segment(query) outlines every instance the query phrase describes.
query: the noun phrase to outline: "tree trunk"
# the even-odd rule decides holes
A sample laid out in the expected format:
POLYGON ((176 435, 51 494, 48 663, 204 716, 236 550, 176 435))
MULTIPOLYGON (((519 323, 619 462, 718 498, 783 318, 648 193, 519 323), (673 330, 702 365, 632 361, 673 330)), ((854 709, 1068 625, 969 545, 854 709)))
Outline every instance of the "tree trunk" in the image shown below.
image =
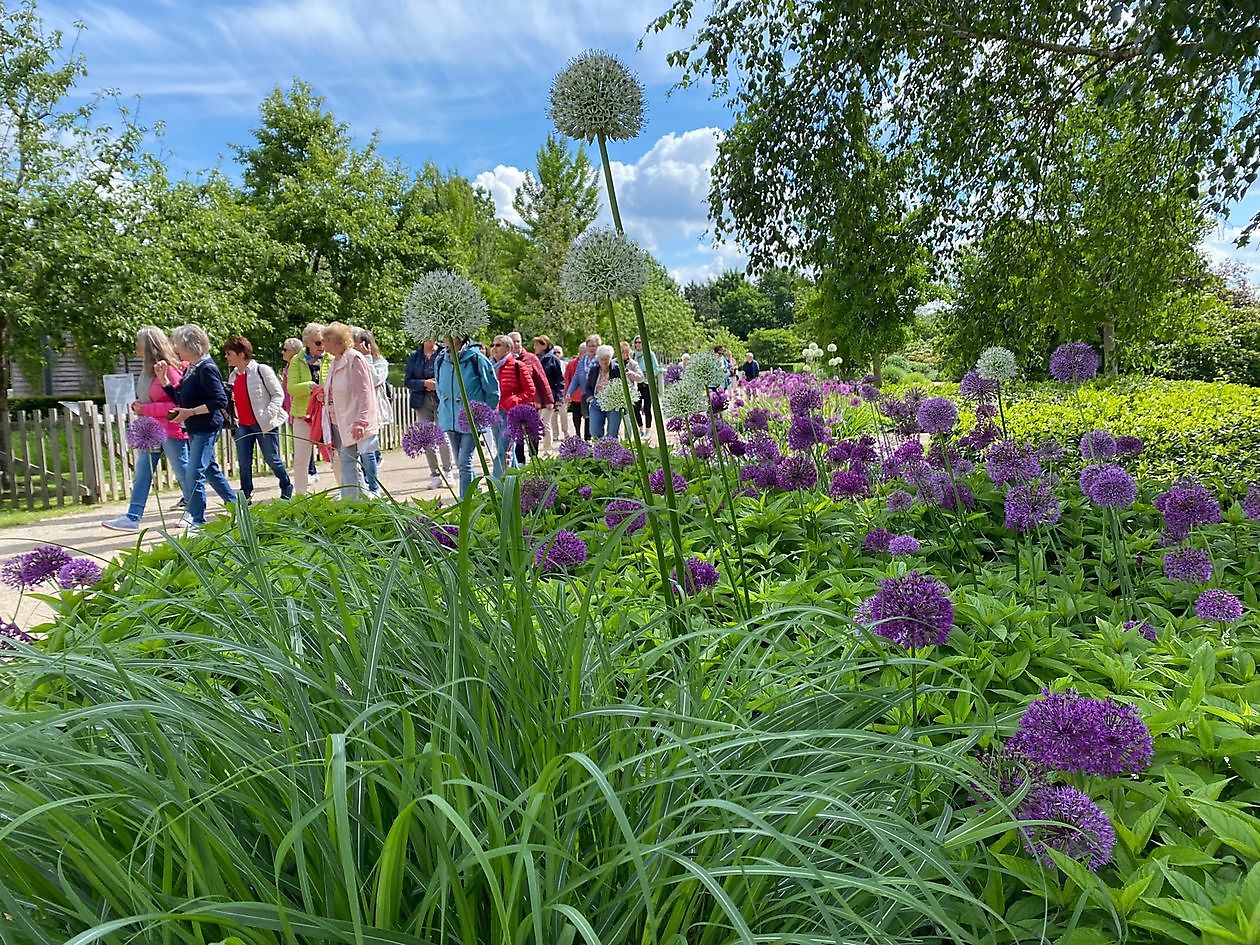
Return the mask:
POLYGON ((1105 372, 1114 375, 1118 373, 1118 366, 1115 354, 1116 343, 1115 338, 1115 319, 1107 319, 1102 324, 1102 343, 1105 372))
POLYGON ((883 355, 876 355, 873 359, 873 369, 874 383, 876 387, 882 387, 882 375, 883 355))

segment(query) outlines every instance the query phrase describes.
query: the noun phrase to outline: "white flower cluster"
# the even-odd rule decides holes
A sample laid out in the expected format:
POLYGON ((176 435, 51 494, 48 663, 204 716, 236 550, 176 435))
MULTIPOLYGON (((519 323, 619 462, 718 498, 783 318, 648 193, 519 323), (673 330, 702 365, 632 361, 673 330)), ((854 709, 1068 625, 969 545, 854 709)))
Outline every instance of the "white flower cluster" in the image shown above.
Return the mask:
POLYGON ((833 342, 828 344, 826 349, 828 353, 835 354, 838 349, 837 345, 833 342))
POLYGON ((662 409, 666 416, 687 418, 695 414, 706 414, 708 409, 707 393, 705 388, 693 379, 684 378, 665 388, 661 400, 662 409))
POLYGON ((726 362, 713 351, 701 350, 690 358, 684 370, 682 379, 702 388, 724 388, 728 379, 728 368, 726 362))
POLYGON ((630 385, 630 402, 625 401, 625 392, 620 379, 612 379, 605 389, 595 397, 600 407, 606 412, 613 412, 617 411, 628 412, 632 404, 640 399, 640 394, 636 385, 630 385))
POLYGON ((620 60, 604 52, 589 50, 574 58, 553 80, 550 97, 549 116, 559 131, 569 137, 590 142, 601 135, 608 140, 627 140, 636 137, 643 129, 645 113, 644 87, 620 60))
POLYGON ((1015 355, 1008 349, 998 346, 992 346, 987 348, 980 354, 975 367, 978 374, 985 380, 1004 382, 1011 380, 1017 375, 1018 371, 1015 355))
POLYGON ((805 361, 811 363, 822 357, 823 351, 815 342, 810 342, 808 346, 802 350, 802 356, 805 361))
POLYGON ((416 281, 404 299, 402 320, 404 329, 415 341, 457 339, 476 335, 488 325, 488 305, 481 292, 465 277, 451 270, 439 270, 425 275, 416 281))
POLYGON ((843 364, 843 360, 841 357, 837 356, 829 359, 828 362, 829 366, 836 368, 843 364))
POLYGON ((648 279, 648 254, 611 227, 597 227, 588 230, 573 243, 562 266, 560 280, 567 298, 576 302, 599 303, 629 298, 641 292, 648 279))

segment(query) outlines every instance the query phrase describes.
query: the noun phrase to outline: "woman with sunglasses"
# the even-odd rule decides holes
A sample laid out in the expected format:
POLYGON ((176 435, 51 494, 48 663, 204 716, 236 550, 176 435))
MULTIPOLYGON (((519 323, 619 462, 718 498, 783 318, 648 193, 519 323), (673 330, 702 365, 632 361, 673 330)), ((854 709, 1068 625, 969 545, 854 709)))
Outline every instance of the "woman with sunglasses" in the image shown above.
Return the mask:
POLYGON ((306 494, 309 487, 309 470, 313 455, 313 446, 310 423, 307 419, 312 391, 327 379, 333 358, 324 351, 323 333, 324 325, 311 322, 303 331, 301 339, 306 351, 306 357, 294 356, 286 380, 286 389, 291 399, 291 414, 293 418, 294 451, 292 480, 295 494, 306 494))

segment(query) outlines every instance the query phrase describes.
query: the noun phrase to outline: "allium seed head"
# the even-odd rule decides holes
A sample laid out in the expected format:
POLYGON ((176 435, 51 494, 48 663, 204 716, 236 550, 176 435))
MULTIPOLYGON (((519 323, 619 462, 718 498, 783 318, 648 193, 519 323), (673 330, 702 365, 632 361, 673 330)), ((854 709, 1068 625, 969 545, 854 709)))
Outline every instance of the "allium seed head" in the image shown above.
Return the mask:
POLYGON ((553 81, 550 96, 549 116, 560 133, 575 139, 591 142, 601 135, 608 140, 627 140, 637 137, 643 127, 645 119, 644 87, 619 59, 602 51, 589 50, 572 59, 553 81))
POLYGON ((488 305, 480 290, 465 277, 451 270, 439 270, 422 275, 413 285, 403 302, 403 327, 415 341, 452 339, 459 339, 474 336, 488 325, 488 305))
POLYGON ((631 298, 641 292, 649 277, 648 255, 634 243, 611 227, 594 227, 574 241, 561 268, 560 281, 566 296, 570 301, 586 303, 600 303, 631 298))

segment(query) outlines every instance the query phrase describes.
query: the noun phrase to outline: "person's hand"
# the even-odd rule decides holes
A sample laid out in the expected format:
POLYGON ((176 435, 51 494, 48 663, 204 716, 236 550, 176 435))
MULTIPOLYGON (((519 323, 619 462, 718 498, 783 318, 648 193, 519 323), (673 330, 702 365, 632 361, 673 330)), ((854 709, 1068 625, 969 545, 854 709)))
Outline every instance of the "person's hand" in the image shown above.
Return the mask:
POLYGON ((366 433, 369 425, 363 421, 356 421, 351 428, 351 437, 356 441, 362 439, 366 433))
POLYGON ((193 415, 193 408, 174 408, 168 415, 169 420, 182 424, 193 415))
POLYGON ((155 376, 162 385, 166 383, 168 371, 170 366, 167 362, 163 360, 156 361, 153 367, 155 376))
POLYGON ((130 407, 130 411, 134 414, 139 415, 141 411, 140 410, 140 403, 137 399, 131 403, 130 407))
POLYGON ((436 383, 434 379, 426 379, 423 383, 426 390, 432 391, 436 389, 436 383))

